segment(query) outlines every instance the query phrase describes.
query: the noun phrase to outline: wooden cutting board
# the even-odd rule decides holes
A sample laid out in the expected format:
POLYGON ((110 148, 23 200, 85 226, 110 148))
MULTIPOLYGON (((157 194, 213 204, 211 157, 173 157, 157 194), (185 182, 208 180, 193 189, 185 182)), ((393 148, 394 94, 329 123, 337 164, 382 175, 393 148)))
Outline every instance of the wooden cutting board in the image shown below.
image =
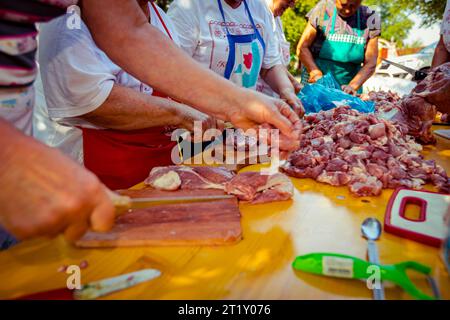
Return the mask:
MULTIPOLYGON (((133 210, 116 218, 116 223, 112 230, 106 233, 88 232, 75 244, 79 247, 86 248, 113 247, 149 246, 180 246, 227 245, 239 242, 242 238, 240 215, 237 199, 226 199, 214 201, 191 203, 164 204, 152 206, 144 209, 133 210)), ((161 191, 147 188, 140 190, 123 190, 119 193, 133 197, 153 197, 199 195, 216 195, 225 193, 219 190, 197 190, 161 191)))

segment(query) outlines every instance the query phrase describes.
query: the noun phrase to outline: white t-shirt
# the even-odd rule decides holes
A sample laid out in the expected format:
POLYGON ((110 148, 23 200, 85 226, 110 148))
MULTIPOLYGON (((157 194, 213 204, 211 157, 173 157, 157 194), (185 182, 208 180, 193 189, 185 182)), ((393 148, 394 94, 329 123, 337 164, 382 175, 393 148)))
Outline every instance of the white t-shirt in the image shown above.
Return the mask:
MULTIPOLYGON (((41 26, 40 39, 39 61, 41 69, 41 75, 47 108, 49 117, 61 124, 67 126, 72 126, 70 130, 57 125, 48 129, 47 135, 48 139, 47 143, 60 149, 73 158, 81 162, 83 158, 82 151, 82 132, 73 126, 96 128, 97 127, 78 117, 93 111, 103 104, 111 92, 114 84, 119 84, 150 95, 154 90, 127 73, 109 59, 105 53, 97 47, 86 25, 81 22, 81 30, 66 28, 66 20, 64 16, 41 26)), ((157 8, 164 20, 175 43, 180 44, 174 28, 161 8, 157 8)), ((150 3, 151 23, 165 34, 166 32, 150 3)), ((38 110, 36 112, 42 116, 45 112, 38 110)), ((36 108, 43 108, 39 104, 36 108)), ((151 67, 151 60, 148 65, 151 67)))
POLYGON ((26 135, 32 135, 32 118, 35 99, 35 90, 33 85, 25 88, 15 89, 0 89, 0 117, 12 124, 26 135))
MULTIPOLYGON (((181 48, 202 65, 214 71, 223 77, 227 63, 229 47, 222 16, 220 12, 217 0, 175 0, 170 6, 168 14, 174 24, 180 40, 181 48)), ((261 35, 266 45, 266 49, 262 64, 262 68, 269 69, 276 65, 281 63, 280 55, 274 33, 272 29, 272 15, 263 1, 264 0, 247 0, 248 6, 254 20, 255 24, 261 35)), ((221 0, 228 28, 232 35, 241 35, 250 34, 255 32, 247 14, 244 3, 235 9, 231 7, 223 0, 221 0)))
POLYGON ((446 48, 450 53, 450 0, 447 0, 447 2, 445 10, 441 27, 441 31, 440 33, 443 37, 444 43, 446 48))

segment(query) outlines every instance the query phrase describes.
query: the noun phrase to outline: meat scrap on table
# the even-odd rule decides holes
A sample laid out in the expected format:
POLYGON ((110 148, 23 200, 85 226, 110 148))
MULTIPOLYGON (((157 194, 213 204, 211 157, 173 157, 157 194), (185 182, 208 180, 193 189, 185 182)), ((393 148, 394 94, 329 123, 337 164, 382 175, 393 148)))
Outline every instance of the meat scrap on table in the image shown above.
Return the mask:
POLYGON ((444 169, 431 160, 424 160, 420 153, 422 146, 416 143, 412 137, 406 134, 402 126, 380 118, 372 114, 362 114, 345 106, 309 115, 305 117, 300 149, 292 153, 285 164, 280 168, 288 175, 299 178, 311 178, 321 182, 336 186, 348 185, 351 193, 357 196, 375 196, 380 194, 383 188, 394 188, 402 186, 419 189, 423 184, 430 182, 444 192, 449 192, 449 179, 444 169))
POLYGON ((292 198, 294 190, 293 184, 288 177, 281 173, 269 174, 265 174, 257 172, 245 172, 237 174, 222 167, 198 167, 176 166, 168 166, 166 167, 156 167, 152 169, 148 178, 146 179, 145 184, 159 190, 174 191, 180 189, 216 189, 225 191, 229 194, 237 196, 242 201, 247 201, 253 204, 256 204, 288 200, 292 198))

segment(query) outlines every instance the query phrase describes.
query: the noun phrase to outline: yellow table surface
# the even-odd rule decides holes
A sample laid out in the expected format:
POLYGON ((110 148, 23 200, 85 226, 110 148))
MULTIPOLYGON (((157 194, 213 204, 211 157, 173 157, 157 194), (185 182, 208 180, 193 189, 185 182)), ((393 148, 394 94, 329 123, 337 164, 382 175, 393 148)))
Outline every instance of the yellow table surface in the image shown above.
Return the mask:
MULTIPOLYGON (((295 195, 292 201, 253 206, 241 204, 243 240, 236 245, 220 247, 155 247, 100 249, 77 249, 66 243, 63 238, 30 240, 23 242, 9 250, 0 253, 0 298, 12 298, 31 293, 65 287, 67 275, 56 270, 62 265, 78 264, 87 259, 89 266, 81 271, 82 283, 89 282, 145 268, 159 268, 163 274, 160 278, 108 296, 112 299, 371 299, 372 295, 363 281, 330 278, 293 271, 291 264, 296 256, 314 252, 331 252, 351 255, 366 259, 366 241, 360 236, 360 224, 365 218, 374 216, 383 222, 386 205, 393 191, 385 189, 380 197, 356 198, 350 195, 346 187, 332 187, 307 179, 293 179, 296 187, 295 195)), ((450 299, 450 280, 440 256, 440 250, 389 234, 384 232, 378 243, 381 263, 388 264, 409 260, 414 260, 432 267, 433 273, 439 284, 443 298, 450 299)), ((439 137, 437 147, 425 147, 424 154, 427 159, 434 159, 450 173, 450 141, 439 137)), ((396 286, 386 285, 386 295, 388 299, 411 299, 408 295, 396 286)), ((421 288, 429 292, 426 282, 413 273, 412 276, 421 288)), ((258 169, 258 167, 249 167, 244 170, 258 169)))

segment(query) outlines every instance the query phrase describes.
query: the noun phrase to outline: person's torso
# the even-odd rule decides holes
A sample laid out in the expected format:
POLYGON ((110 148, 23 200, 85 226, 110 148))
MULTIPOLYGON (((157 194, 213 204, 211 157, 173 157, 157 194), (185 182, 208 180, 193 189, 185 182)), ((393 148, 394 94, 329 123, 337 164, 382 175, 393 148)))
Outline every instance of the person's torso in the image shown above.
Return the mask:
POLYGON ((35 78, 37 71, 35 57, 37 46, 37 32, 35 23, 48 21, 64 14, 69 6, 76 4, 79 0, 42 1, 36 0, 2 0, 0 3, 0 88, 11 87, 23 87, 31 85, 35 78))
MULTIPOLYGON (((196 9, 195 13, 199 19, 197 46, 193 54, 193 58, 204 66, 223 76, 224 74, 229 55, 229 46, 226 27, 232 35, 243 35, 254 34, 255 30, 251 22, 243 3, 237 8, 233 9, 223 0, 221 0, 224 11, 225 24, 219 9, 217 0, 211 0, 209 1, 199 1, 194 4, 196 9)), ((253 18, 255 25, 264 41, 268 41, 267 36, 266 27, 270 27, 265 20, 266 18, 265 8, 261 6, 255 1, 247 1, 249 10, 253 18)))
MULTIPOLYGON (((358 16, 356 13, 348 18, 343 18, 337 12, 335 21, 334 34, 341 35, 361 36, 368 42, 370 29, 368 25, 368 19, 374 12, 369 8, 365 6, 359 6, 360 28, 361 32, 358 32, 358 16)), ((317 33, 316 38, 310 49, 314 57, 318 57, 326 37, 330 34, 331 30, 333 16, 336 6, 334 0, 326 0, 320 2, 317 6, 321 13, 321 14, 318 20, 317 33)))
POLYGON ((77 4, 78 0, 43 1, 37 0, 1 0, 0 5, 0 116, 16 126, 20 130, 26 134, 32 134, 32 115, 35 97, 33 88, 31 86, 36 77, 37 67, 35 59, 37 47, 37 31, 35 23, 48 21, 64 14, 69 6, 77 4))
MULTIPOLYGON (((48 106, 44 104, 43 105, 37 104, 36 109, 42 119, 45 115, 49 121, 45 121, 47 126, 47 143, 54 147, 58 148, 79 162, 83 162, 83 156, 82 152, 83 148, 81 130, 76 127, 81 127, 102 129, 80 118, 60 118, 51 121, 47 111, 48 106)), ((86 25, 81 22, 81 29, 76 32, 83 32, 83 41, 88 41, 89 45, 89 49, 94 51, 98 60, 97 62, 106 66, 110 73, 114 76, 116 84, 150 95, 154 92, 152 87, 143 83, 131 75, 126 72, 112 61, 101 49, 97 47, 86 25)), ((69 30, 61 30, 62 24, 65 24, 65 17, 60 17, 46 26, 45 33, 46 37, 51 37, 58 32, 60 32, 59 37, 64 37, 64 32, 72 32, 69 30)), ((178 38, 172 24, 164 12, 158 7, 159 13, 173 40, 178 45, 179 43, 178 38)), ((150 5, 150 23, 168 36, 165 28, 158 16, 150 5)), ((50 54, 58 55, 59 49, 50 54)), ((61 77, 70 77, 70 75, 66 74, 61 77)), ((151 61, 148 66, 151 67, 151 61)))

